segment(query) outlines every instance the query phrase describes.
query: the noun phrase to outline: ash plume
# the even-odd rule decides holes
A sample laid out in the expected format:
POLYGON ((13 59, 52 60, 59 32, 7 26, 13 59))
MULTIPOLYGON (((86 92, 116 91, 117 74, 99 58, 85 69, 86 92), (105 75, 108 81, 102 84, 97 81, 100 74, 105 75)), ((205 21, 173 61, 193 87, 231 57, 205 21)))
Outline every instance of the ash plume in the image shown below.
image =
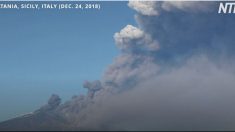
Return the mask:
POLYGON ((135 16, 138 26, 128 25, 119 32, 114 34, 114 38, 116 45, 121 51, 120 55, 115 58, 113 62, 107 69, 100 81, 99 85, 99 89, 92 93, 94 97, 91 103, 81 110, 77 118, 73 121, 78 122, 79 128, 83 130, 234 130, 234 112, 235 108, 232 104, 233 96, 235 92, 233 88, 234 86, 235 71, 233 62, 234 56, 232 53, 235 48, 233 45, 235 31, 230 28, 235 26, 233 22, 234 18, 230 16, 225 17, 219 16, 216 11, 217 6, 216 2, 138 2, 132 1, 127 5, 138 12, 135 16))
POLYGON ((101 82, 98 80, 92 82, 86 81, 84 82, 83 87, 88 89, 88 95, 87 96, 91 97, 89 98, 93 98, 93 97, 96 91, 99 91, 102 87, 101 82))
POLYGON ((61 103, 61 99, 58 95, 54 94, 53 93, 49 99, 47 104, 43 106, 38 110, 35 112, 44 111, 50 111, 56 109, 61 103))

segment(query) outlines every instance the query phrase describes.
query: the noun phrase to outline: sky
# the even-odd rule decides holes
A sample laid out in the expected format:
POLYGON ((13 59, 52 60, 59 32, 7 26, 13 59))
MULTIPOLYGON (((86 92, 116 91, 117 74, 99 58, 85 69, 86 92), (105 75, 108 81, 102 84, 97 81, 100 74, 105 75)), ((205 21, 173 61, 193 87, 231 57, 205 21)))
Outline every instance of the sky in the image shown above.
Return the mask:
POLYGON ((1 19, 0 24, 0 82, 0 121, 33 111, 46 103, 51 94, 57 93, 64 100, 68 99, 77 94, 85 94, 86 90, 82 86, 84 80, 95 80, 100 78, 107 65, 111 63, 113 59, 119 52, 114 43, 113 34, 123 27, 128 23, 134 25, 136 24, 133 16, 135 12, 128 7, 126 2, 98 2, 102 5, 101 10, 76 11, 72 10, 65 11, 51 10, 42 10, 38 11, 30 10, 14 10, 0 9, 0 16, 1 19))

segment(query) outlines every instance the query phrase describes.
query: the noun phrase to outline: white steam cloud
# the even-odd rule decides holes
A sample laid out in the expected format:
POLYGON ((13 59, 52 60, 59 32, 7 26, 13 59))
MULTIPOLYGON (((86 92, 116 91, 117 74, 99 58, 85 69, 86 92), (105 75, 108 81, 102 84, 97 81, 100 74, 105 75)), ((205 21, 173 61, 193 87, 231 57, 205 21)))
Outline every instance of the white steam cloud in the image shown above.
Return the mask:
POLYGON ((170 11, 179 10, 187 12, 207 12, 211 11, 211 7, 215 6, 215 3, 209 2, 203 2, 203 4, 202 5, 201 1, 190 1, 184 2, 186 1, 182 1, 178 0, 180 1, 130 1, 128 4, 128 6, 132 8, 138 12, 143 15, 152 16, 160 15, 162 11, 170 11))
POLYGON ((134 50, 141 50, 155 51, 159 49, 159 46, 157 41, 152 39, 150 35, 144 32, 138 28, 131 25, 128 25, 118 33, 115 33, 114 38, 117 45, 120 49, 125 51, 134 50))
POLYGON ((154 1, 130 1, 128 4, 128 6, 143 14, 143 15, 147 15, 151 16, 153 15, 157 15, 159 14, 157 9, 156 4, 158 2, 154 1))

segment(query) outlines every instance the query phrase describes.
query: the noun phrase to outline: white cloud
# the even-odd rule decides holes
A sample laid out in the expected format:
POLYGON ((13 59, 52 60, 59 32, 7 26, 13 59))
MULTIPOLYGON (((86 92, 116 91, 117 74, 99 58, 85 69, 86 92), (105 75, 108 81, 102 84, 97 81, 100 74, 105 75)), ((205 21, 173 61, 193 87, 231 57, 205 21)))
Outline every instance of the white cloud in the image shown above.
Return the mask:
POLYGON ((203 3, 202 5, 201 1, 186 1, 188 2, 182 1, 164 1, 162 4, 161 8, 167 11, 171 11, 175 9, 181 10, 187 12, 204 12, 209 11, 213 8, 210 8, 215 4, 211 2, 203 2, 203 3))
POLYGON ((165 11, 174 11, 175 9, 187 12, 206 12, 211 10, 213 5, 215 5, 215 3, 211 2, 203 2, 203 4, 202 5, 201 1, 130 1, 128 4, 128 6, 135 10, 139 13, 143 15, 151 16, 155 16, 160 14, 160 12, 164 10, 165 11))
POLYGON ((114 38, 117 46, 122 50, 126 50, 130 51, 139 49, 151 51, 155 51, 159 49, 159 45, 157 41, 152 39, 151 36, 140 29, 131 25, 127 25, 126 27, 122 29, 119 33, 115 33, 114 38))
POLYGON ((155 8, 156 2, 154 1, 130 1, 128 4, 128 6, 134 9, 144 15, 148 15, 150 16, 154 15, 158 15, 158 10, 156 10, 156 6, 155 8))

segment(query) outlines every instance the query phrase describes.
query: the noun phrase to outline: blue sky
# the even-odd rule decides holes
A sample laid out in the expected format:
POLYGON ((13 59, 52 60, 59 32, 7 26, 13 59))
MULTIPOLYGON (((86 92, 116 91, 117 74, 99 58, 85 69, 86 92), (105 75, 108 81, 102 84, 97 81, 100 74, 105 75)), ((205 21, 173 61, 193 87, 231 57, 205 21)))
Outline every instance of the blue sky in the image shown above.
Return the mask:
POLYGON ((111 63, 113 58, 117 55, 118 51, 115 46, 113 38, 113 34, 121 29, 128 24, 135 25, 134 17, 134 11, 128 8, 127 2, 101 2, 102 9, 100 11, 94 10, 85 11, 67 10, 69 11, 49 10, 42 10, 38 11, 30 10, 0 10, 0 24, 1 28, 0 33, 1 38, 0 47, 0 105, 1 109, 0 116, 0 121, 8 119, 20 114, 30 112, 45 104, 50 95, 54 93, 60 95, 64 101, 73 95, 87 92, 82 87, 83 80, 92 80, 99 79, 107 66, 111 63))

